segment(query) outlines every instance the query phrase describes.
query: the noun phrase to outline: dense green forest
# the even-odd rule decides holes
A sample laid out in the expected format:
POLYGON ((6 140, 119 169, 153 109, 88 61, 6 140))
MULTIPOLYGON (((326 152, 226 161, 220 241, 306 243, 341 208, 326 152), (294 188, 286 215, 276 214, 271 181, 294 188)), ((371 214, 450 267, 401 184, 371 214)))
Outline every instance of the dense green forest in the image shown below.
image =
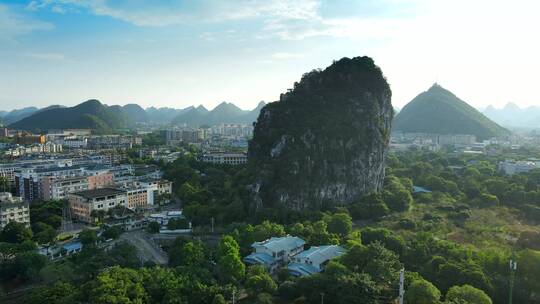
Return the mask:
MULTIPOLYGON (((59 203, 47 202, 32 208, 33 226, 29 229, 11 224, 0 233, 0 275, 7 291, 14 284, 33 287, 26 293, 23 303, 229 303, 234 294, 239 303, 319 303, 323 296, 325 303, 390 303, 397 298, 399 273, 402 268, 406 270, 405 302, 410 304, 427 303, 507 303, 509 298, 510 258, 518 261, 514 292, 514 303, 540 303, 540 175, 540 171, 510 176, 501 175, 497 169, 497 162, 505 157, 465 156, 450 153, 408 152, 388 156, 384 192, 370 195, 348 206, 336 202, 323 206, 322 210, 300 213, 277 209, 263 209, 254 214, 250 211, 248 186, 251 179, 250 168, 208 165, 187 156, 164 166, 165 176, 174 182, 174 193, 184 202, 184 212, 195 226, 194 237, 180 237, 166 248, 170 258, 167 267, 141 263, 133 246, 120 242, 107 252, 99 246, 104 240, 93 231, 86 230, 79 236, 84 245, 82 252, 62 260, 51 262, 35 253, 36 244, 55 242, 51 232, 59 226, 59 203), (272 277, 261 267, 247 267, 240 259, 250 252, 252 242, 288 234, 302 237, 309 245, 340 244, 348 250, 346 254, 328 264, 324 273, 302 278, 290 277, 285 270, 272 277), (206 242, 204 236, 210 235, 211 218, 215 219, 217 242, 206 242), (413 185, 432 191, 425 193, 414 193, 413 185)), ((518 151, 513 157, 533 155, 533 151, 518 151)))

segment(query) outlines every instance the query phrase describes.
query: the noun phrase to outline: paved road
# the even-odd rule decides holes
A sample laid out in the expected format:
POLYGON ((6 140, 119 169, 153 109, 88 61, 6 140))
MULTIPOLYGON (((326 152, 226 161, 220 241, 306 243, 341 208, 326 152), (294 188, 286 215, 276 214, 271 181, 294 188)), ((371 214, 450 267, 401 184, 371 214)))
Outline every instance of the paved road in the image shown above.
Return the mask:
POLYGON ((155 263, 160 265, 164 265, 168 263, 168 257, 166 253, 152 240, 148 233, 138 230, 140 231, 134 231, 126 232, 121 235, 120 240, 124 240, 128 242, 137 248, 139 256, 145 261, 151 261, 155 263))

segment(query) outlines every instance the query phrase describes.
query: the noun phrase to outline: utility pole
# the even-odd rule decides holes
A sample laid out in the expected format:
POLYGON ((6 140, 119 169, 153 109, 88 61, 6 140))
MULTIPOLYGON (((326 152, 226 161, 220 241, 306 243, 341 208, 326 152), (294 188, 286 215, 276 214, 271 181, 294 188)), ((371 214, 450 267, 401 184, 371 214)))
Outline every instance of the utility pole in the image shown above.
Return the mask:
POLYGON ((324 295, 326 294, 322 293, 320 294, 321 296, 321 304, 324 304, 324 295))
POLYGON ((510 265, 510 271, 509 290, 509 304, 512 304, 513 302, 513 291, 515 280, 517 268, 517 261, 516 256, 514 251, 510 260, 509 267, 510 265))
POLYGON ((403 304, 404 298, 405 289, 404 291, 404 285, 405 277, 404 279, 405 271, 404 269, 401 269, 400 273, 399 288, 399 304, 403 304))
POLYGON ((236 289, 234 288, 233 287, 232 296, 232 304, 235 304, 236 303, 235 298, 236 289))
POLYGON ((212 217, 211 220, 211 232, 213 235, 214 231, 214 217, 212 217))

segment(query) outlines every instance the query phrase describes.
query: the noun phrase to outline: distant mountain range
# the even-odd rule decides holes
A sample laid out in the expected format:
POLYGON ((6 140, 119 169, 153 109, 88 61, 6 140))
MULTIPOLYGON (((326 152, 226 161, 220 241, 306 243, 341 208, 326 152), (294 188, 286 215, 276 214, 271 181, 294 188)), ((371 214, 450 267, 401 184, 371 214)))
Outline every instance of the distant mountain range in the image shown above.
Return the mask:
POLYGON ((534 106, 529 107, 525 108, 521 108, 513 103, 508 103, 502 108, 498 109, 491 105, 486 108, 483 112, 486 116, 503 126, 510 128, 524 128, 529 129, 540 128, 540 107, 534 106))
POLYGON ((250 124, 256 121, 261 109, 265 106, 265 102, 260 102, 256 108, 250 111, 243 110, 231 103, 223 102, 209 112, 203 105, 196 108, 192 108, 181 113, 172 120, 172 124, 180 125, 184 124, 190 126, 213 125, 225 123, 245 123, 250 124))
POLYGON ((162 108, 152 107, 145 109, 136 104, 129 104, 122 106, 117 105, 107 106, 96 100, 89 100, 73 107, 53 106, 40 109, 33 107, 26 108, 9 112, 0 112, 0 122, 13 129, 27 130, 37 132, 44 132, 51 129, 82 128, 95 130, 99 132, 106 132, 114 129, 131 128, 137 123, 152 123, 169 124, 193 126, 212 125, 224 123, 253 123, 257 118, 261 108, 266 104, 261 101, 256 108, 250 111, 243 110, 231 103, 223 102, 211 111, 202 106, 196 107, 192 106, 184 109, 162 108))
POLYGON ((405 106, 395 117, 393 129, 397 131, 426 133, 447 134, 470 134, 475 135, 480 139, 503 136, 510 134, 508 130, 502 127, 488 118, 476 109, 472 107, 449 91, 443 88, 439 84, 434 84, 429 90, 420 94, 405 106))
POLYGON ((120 106, 108 107, 102 104, 97 100, 89 100, 73 107, 57 107, 40 110, 27 117, 9 125, 9 128, 27 130, 37 132, 44 132, 51 129, 79 128, 92 129, 100 132, 107 131, 114 129, 125 128, 129 126, 129 119, 120 106))
POLYGON ((8 125, 22 119, 31 115, 39 110, 38 108, 34 107, 27 107, 25 108, 13 110, 9 112, 5 111, 0 112, 0 121, 4 124, 8 125))

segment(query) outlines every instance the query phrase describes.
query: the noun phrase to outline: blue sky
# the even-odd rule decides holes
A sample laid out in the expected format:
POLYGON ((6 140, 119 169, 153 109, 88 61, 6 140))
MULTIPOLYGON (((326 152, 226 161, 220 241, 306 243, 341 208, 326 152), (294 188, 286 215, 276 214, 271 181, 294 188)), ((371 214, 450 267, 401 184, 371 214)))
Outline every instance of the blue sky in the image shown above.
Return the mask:
POLYGON ((540 69, 540 48, 537 33, 540 23, 536 15, 540 8, 536 1, 456 0, 203 0, 196 1, 166 0, 54 0, 12 1, 0 0, 0 109, 10 109, 33 105, 41 107, 53 104, 74 105, 90 98, 96 98, 107 104, 124 104, 134 102, 144 106, 166 106, 179 108, 202 104, 210 109, 222 101, 230 101, 246 109, 253 108, 261 100, 274 101, 307 71, 328 66, 335 58, 370 55, 383 70, 393 90, 393 103, 400 108, 416 95, 438 82, 475 106, 498 105, 511 101, 523 106, 540 104, 536 72, 540 69))

